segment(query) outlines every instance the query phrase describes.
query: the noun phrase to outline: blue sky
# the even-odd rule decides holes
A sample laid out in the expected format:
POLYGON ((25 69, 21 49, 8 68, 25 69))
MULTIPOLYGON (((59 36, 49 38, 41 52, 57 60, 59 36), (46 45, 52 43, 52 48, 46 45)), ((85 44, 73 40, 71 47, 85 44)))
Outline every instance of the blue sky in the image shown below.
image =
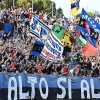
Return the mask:
MULTIPOLYGON (((100 0, 80 0, 80 8, 83 8, 87 11, 93 12, 96 11, 100 12, 100 0)), ((66 17, 70 17, 70 0, 51 0, 53 1, 57 4, 56 5, 57 8, 61 7, 63 10, 66 17)))

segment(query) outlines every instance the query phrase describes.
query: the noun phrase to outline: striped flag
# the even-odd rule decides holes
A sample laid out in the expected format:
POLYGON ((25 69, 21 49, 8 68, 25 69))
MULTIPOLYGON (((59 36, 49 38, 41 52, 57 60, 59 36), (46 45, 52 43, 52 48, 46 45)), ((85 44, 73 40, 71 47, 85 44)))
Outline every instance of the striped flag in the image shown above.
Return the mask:
POLYGON ((50 30, 49 27, 44 24, 37 16, 33 16, 33 18, 31 20, 30 25, 30 29, 31 33, 39 38, 39 39, 44 40, 45 40, 45 37, 47 37, 49 33, 50 30))
POLYGON ((64 49, 62 44, 56 39, 52 33, 50 33, 48 37, 46 42, 45 43, 44 47, 41 53, 41 56, 46 59, 50 61, 55 60, 55 61, 59 60, 63 60, 62 53, 63 53, 63 49, 64 49))

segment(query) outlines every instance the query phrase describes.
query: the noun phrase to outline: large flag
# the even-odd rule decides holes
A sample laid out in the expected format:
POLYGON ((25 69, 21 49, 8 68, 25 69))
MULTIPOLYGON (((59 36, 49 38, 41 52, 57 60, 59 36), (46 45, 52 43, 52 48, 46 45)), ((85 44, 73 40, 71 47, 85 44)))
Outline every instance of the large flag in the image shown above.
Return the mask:
POLYGON ((55 61, 59 60, 63 60, 62 54, 63 52, 63 47, 61 43, 54 37, 52 33, 50 34, 49 35, 46 42, 45 43, 44 47, 41 53, 41 56, 48 60, 53 61, 51 60, 55 61))
POLYGON ((63 27, 58 24, 54 24, 52 28, 52 32, 54 36, 63 46, 67 46, 71 48, 72 45, 74 40, 70 33, 63 28, 65 27, 63 27))
POLYGON ((70 0, 71 4, 71 15, 73 16, 77 16, 79 13, 80 12, 79 5, 80 0, 70 0))
POLYGON ((43 40, 46 39, 48 34, 50 30, 48 27, 49 26, 47 26, 41 21, 40 20, 38 17, 34 16, 31 20, 30 25, 30 29, 31 33, 35 35, 39 38, 43 40))
POLYGON ((95 19, 94 19, 88 15, 86 11, 83 9, 82 8, 82 13, 80 14, 82 19, 83 19, 88 22, 88 23, 90 27, 91 28, 95 30, 95 31, 100 33, 100 24, 95 21, 95 19))
POLYGON ((80 44, 82 47, 82 54, 87 57, 94 56, 98 55, 97 54, 98 49, 97 51, 97 44, 96 46, 98 38, 100 29, 99 26, 99 24, 91 17, 86 13, 84 9, 83 9, 81 14, 81 18, 79 26, 76 27, 77 35, 76 33, 77 37, 77 41, 79 45, 80 44))

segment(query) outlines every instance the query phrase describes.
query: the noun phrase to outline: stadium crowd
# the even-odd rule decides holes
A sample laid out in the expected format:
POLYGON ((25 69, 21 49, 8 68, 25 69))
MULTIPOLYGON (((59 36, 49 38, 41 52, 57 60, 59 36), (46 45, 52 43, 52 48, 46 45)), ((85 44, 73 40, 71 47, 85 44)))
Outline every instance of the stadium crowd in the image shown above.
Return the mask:
MULTIPOLYGON (((59 18, 59 20, 56 16, 52 17, 50 16, 48 17, 47 13, 41 12, 36 12, 32 13, 32 9, 28 9, 28 10, 20 8, 13 9, 3 10, 0 13, 0 72, 12 72, 21 73, 40 74, 38 75, 45 74, 61 75, 72 76, 88 76, 99 77, 100 75, 100 56, 96 57, 88 57, 90 58, 84 57, 81 54, 81 53, 76 54, 74 57, 69 57, 69 54, 64 55, 64 61, 58 62, 51 62, 42 58, 43 57, 33 57, 31 54, 34 41, 38 39, 34 36, 31 36, 30 33, 29 28, 29 24, 32 17, 32 15, 39 16, 40 19, 51 28, 53 24, 54 23, 58 21, 67 29, 73 29, 72 33, 73 31, 74 33, 73 25, 74 27, 77 22, 78 21, 72 21, 65 18, 59 18)), ((76 53, 80 48, 77 44, 75 44, 70 54, 76 53)))

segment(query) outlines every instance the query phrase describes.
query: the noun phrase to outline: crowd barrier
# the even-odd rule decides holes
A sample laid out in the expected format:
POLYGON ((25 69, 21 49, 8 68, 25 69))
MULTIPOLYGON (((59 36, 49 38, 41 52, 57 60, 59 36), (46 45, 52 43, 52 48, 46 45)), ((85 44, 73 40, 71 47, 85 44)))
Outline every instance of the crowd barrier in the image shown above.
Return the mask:
POLYGON ((0 73, 0 100, 88 100, 100 100, 100 80, 99 78, 87 77, 70 77, 62 76, 44 75, 33 75, 21 73, 20 74, 16 74, 0 73))

